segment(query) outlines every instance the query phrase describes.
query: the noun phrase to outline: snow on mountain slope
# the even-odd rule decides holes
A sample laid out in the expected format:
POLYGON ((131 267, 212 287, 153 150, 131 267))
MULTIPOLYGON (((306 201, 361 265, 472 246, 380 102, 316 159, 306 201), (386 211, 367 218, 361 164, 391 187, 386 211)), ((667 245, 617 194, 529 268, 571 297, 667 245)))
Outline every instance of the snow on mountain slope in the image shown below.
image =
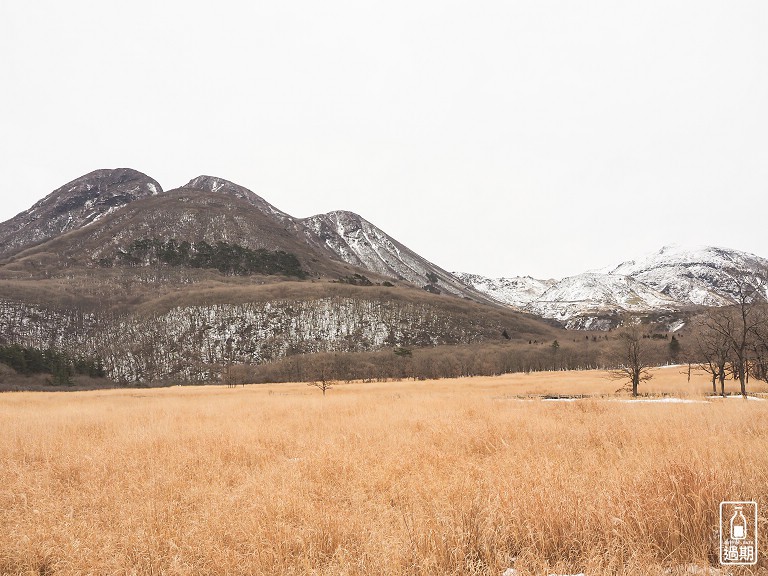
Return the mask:
POLYGON ((157 181, 142 173, 131 169, 122 168, 96 170, 72 181, 57 189, 25 211, 0 225, 0 256, 8 255, 92 223, 136 200, 162 193, 162 189, 157 181))
POLYGON ((599 320, 609 317, 615 318, 627 313, 643 313, 675 310, 679 308, 679 302, 628 276, 591 272, 587 272, 576 276, 565 278, 550 288, 537 299, 526 306, 526 310, 543 317, 558 320, 569 328, 594 328, 603 327, 599 320))
POLYGON ((405 280, 433 292, 445 292, 481 301, 489 301, 485 295, 468 287, 444 270, 428 261, 398 242, 380 229, 357 214, 346 211, 335 211, 302 219, 296 218, 278 209, 248 189, 221 178, 210 176, 198 176, 185 185, 182 189, 194 189, 231 195, 247 201, 271 219, 279 221, 286 230, 296 235, 313 248, 317 249, 334 259, 394 280, 405 280))
POLYGON ((334 211, 300 220, 304 227, 304 236, 309 243, 319 248, 330 252, 348 264, 394 279, 405 280, 433 291, 437 290, 482 300, 484 295, 472 291, 449 273, 423 258, 397 241, 380 229, 357 214, 346 211, 334 211))
POLYGON ((461 280, 501 302, 516 306, 543 317, 557 320, 570 328, 591 328, 606 329, 621 323, 627 314, 664 316, 664 321, 670 326, 681 326, 680 317, 693 306, 724 306, 735 302, 740 281, 747 280, 755 285, 760 284, 764 292, 768 283, 768 260, 752 254, 736 250, 707 246, 696 247, 664 246, 658 252, 613 266, 567 278, 548 286, 546 282, 529 278, 490 279, 471 274, 458 274, 461 280))
POLYGON ((491 297, 498 302, 521 308, 540 297, 548 289, 556 284, 556 280, 540 280, 527 276, 491 278, 476 274, 457 272, 452 274, 465 284, 491 297))
POLYGON ((182 187, 184 189, 194 189, 210 192, 226 194, 245 200, 262 211, 266 215, 273 217, 285 223, 286 222, 294 223, 295 219, 291 216, 277 208, 250 190, 242 186, 221 178, 206 175, 202 175, 193 179, 182 187))
POLYGON ((721 306, 734 302, 738 284, 737 279, 746 279, 765 283, 768 278, 768 260, 752 254, 735 250, 708 246, 698 247, 666 246, 657 252, 636 260, 624 262, 609 272, 613 275, 626 275, 640 281, 685 305, 721 306))

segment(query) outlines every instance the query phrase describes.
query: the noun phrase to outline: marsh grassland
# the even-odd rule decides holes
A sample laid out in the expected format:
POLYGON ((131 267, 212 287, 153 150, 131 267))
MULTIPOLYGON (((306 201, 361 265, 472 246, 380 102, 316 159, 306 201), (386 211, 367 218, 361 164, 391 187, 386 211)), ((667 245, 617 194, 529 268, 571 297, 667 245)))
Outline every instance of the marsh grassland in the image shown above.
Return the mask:
POLYGON ((519 397, 539 393, 611 394, 618 385, 598 372, 537 374, 457 380, 338 385, 325 396, 302 384, 247 386, 243 388, 200 387, 60 393, 9 393, 0 395, 0 574, 135 574, 500 575, 513 565, 518 574, 671 574, 718 564, 718 505, 721 500, 758 500, 763 533, 760 565, 733 574, 765 573, 768 535, 768 401, 706 400, 707 377, 696 373, 689 384, 681 369, 660 369, 645 391, 671 392, 694 401, 686 403, 621 402, 614 396, 563 402, 519 397))

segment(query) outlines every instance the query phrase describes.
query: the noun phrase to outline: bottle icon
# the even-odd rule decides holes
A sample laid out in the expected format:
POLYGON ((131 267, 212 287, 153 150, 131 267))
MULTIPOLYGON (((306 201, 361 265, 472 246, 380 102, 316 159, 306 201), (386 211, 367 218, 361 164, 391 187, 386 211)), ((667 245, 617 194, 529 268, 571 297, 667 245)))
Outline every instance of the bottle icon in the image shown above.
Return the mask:
POLYGON ((742 506, 736 506, 734 513, 730 520, 730 536, 732 540, 743 540, 747 538, 747 522, 742 510, 742 506))

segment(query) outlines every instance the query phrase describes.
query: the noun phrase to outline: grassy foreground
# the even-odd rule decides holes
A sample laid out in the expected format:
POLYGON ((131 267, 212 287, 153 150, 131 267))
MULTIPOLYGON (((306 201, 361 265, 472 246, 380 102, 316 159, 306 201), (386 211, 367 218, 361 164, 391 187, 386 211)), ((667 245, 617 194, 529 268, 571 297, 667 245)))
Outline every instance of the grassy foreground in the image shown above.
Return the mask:
MULTIPOLYGON (((727 400, 693 403, 624 403, 611 398, 558 402, 516 399, 523 393, 611 393, 618 385, 597 372, 543 374, 441 381, 340 385, 325 396, 303 385, 180 388, 59 393, 8 393, 0 396, 0 574, 232 574, 403 575, 500 574, 513 563, 519 574, 682 574, 688 565, 717 566, 718 502, 757 499, 761 517, 760 566, 732 574, 765 573, 768 532, 768 402, 727 400)), ((678 369, 658 370, 655 390, 694 395, 707 392, 706 377, 697 374, 690 385, 678 369)))

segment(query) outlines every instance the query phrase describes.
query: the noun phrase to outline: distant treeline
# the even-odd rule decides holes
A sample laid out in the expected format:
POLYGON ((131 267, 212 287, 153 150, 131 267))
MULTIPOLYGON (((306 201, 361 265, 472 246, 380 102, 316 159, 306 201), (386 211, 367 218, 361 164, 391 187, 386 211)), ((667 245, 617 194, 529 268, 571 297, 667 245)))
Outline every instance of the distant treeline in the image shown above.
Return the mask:
MULTIPOLYGON (((304 278, 308 275, 302 268, 297 257, 293 254, 282 251, 272 251, 264 249, 253 250, 243 246, 220 241, 212 245, 204 241, 190 243, 186 241, 151 239, 147 238, 134 241, 124 250, 118 252, 117 259, 119 264, 137 266, 161 263, 173 266, 214 269, 224 274, 245 276, 253 274, 282 275, 304 278)), ((100 262, 104 266, 112 266, 112 261, 107 259, 100 262)))
POLYGON ((577 350, 567 347, 554 347, 549 343, 542 345, 507 345, 447 346, 432 348, 414 348, 398 347, 372 352, 338 353, 321 353, 289 356, 267 364, 247 366, 243 365, 230 367, 229 376, 238 383, 245 382, 265 383, 273 382, 333 380, 346 381, 358 380, 367 381, 382 381, 405 378, 428 379, 499 375, 504 373, 575 369, 588 369, 604 367, 600 347, 584 346, 577 350))
MULTIPOLYGON (((595 338, 573 339, 561 345, 557 340, 542 342, 535 341, 426 348, 395 347, 372 352, 335 352, 291 355, 269 363, 257 365, 232 365, 222 369, 222 382, 227 383, 255 383, 332 380, 341 381, 384 381, 392 379, 431 379, 499 375, 507 373, 560 370, 612 369, 619 363, 613 349, 614 341, 606 335, 599 339, 595 338)), ((648 350, 654 364, 659 365, 675 361, 675 351, 671 351, 667 342, 655 342, 648 350)))
POLYGON ((0 346, 0 363, 7 365, 21 375, 46 374, 52 375, 52 383, 58 385, 68 385, 72 384, 71 378, 76 375, 85 375, 100 378, 105 377, 105 370, 99 358, 85 357, 76 357, 61 351, 50 349, 43 350, 15 345, 0 346))

